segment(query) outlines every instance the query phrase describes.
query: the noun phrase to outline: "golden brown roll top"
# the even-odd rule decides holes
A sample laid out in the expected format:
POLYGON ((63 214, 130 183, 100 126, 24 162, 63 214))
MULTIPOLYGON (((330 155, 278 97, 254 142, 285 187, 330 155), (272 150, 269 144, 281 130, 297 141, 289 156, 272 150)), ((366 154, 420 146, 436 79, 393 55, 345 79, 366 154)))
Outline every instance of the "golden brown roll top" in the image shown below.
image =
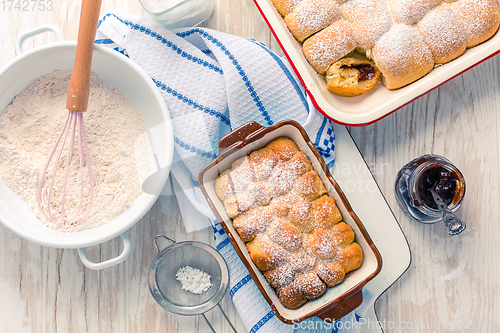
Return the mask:
POLYGON ((376 41, 391 28, 393 21, 389 12, 388 6, 386 2, 377 0, 352 0, 341 6, 341 13, 344 19, 350 23, 352 27, 355 39, 359 48, 363 50, 363 54, 368 50, 372 49, 376 41))
POLYGON ((294 308, 322 295, 326 289, 342 282, 346 273, 360 266, 362 261, 362 251, 352 245, 355 237, 352 229, 342 221, 342 216, 333 198, 327 195, 326 188, 305 154, 301 152, 293 141, 284 136, 271 142, 265 147, 235 161, 232 165, 232 169, 224 171, 216 181, 216 193, 225 204, 227 215, 233 218, 233 226, 245 243, 251 259, 277 293, 284 306, 294 308))
POLYGON ((252 241, 247 243, 247 250, 249 251, 251 259, 255 264, 260 271, 266 272, 277 268, 283 264, 287 261, 288 255, 286 251, 281 247, 270 240, 269 237, 264 234, 258 234, 252 241))
POLYGON ((345 275, 345 271, 339 263, 333 260, 329 261, 322 261, 315 267, 315 271, 319 278, 325 282, 328 287, 332 287, 340 283, 344 280, 345 275))
POLYGON ((395 23, 400 23, 408 25, 413 25, 425 16, 431 9, 439 4, 443 0, 388 0, 389 8, 390 12, 395 23))
POLYGON ((392 89, 398 88, 406 85, 420 78, 432 70, 434 65, 433 57, 431 52, 416 28, 403 24, 396 24, 384 35, 378 41, 373 49, 373 58, 378 67, 383 74, 382 81, 387 88, 392 89))
POLYGON ((323 30, 314 35, 303 43, 302 49, 305 56, 313 68, 320 74, 324 74, 329 67, 334 63, 355 49, 357 45, 354 36, 351 26, 344 20, 340 20, 330 25, 323 30))
POLYGON ((499 26, 500 20, 500 15, 497 0, 456 0, 451 6, 465 30, 467 37, 467 47, 473 47, 485 41, 495 34, 499 26))
POLYGON ((296 39, 301 42, 313 34, 323 29, 335 21, 339 19, 340 15, 339 7, 337 3, 331 0, 303 0, 294 8, 292 12, 285 17, 285 22, 296 39))
POLYGON ((416 26, 424 41, 433 55, 435 64, 443 64, 456 58, 465 52, 467 44, 467 36, 463 27, 460 23, 457 16, 450 6, 442 5, 430 12, 419 21, 416 26))
POLYGON ((283 17, 287 15, 293 11, 293 9, 303 0, 272 0, 274 5, 278 11, 283 17))

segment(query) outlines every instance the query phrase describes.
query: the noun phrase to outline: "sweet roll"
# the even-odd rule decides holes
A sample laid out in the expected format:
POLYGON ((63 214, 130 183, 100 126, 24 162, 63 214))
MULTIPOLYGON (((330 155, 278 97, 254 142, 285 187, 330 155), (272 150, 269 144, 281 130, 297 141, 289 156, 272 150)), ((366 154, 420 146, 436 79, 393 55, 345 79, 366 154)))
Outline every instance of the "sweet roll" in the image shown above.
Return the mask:
POLYGON ((296 39, 301 42, 313 34, 323 29, 340 18, 340 12, 339 5, 335 2, 331 0, 302 0, 284 19, 286 24, 296 39))
POLYGON ((263 148, 254 151, 247 157, 240 158, 232 164, 232 168, 221 173, 215 183, 216 193, 224 203, 227 215, 233 219, 233 226, 245 244, 251 259, 264 276, 277 295, 284 306, 293 309, 324 294, 328 287, 332 287, 342 282, 346 273, 358 267, 362 261, 362 252, 360 247, 353 246, 355 236, 353 231, 342 219, 342 215, 333 198, 328 195, 324 184, 307 157, 291 139, 281 137, 272 141, 263 148))

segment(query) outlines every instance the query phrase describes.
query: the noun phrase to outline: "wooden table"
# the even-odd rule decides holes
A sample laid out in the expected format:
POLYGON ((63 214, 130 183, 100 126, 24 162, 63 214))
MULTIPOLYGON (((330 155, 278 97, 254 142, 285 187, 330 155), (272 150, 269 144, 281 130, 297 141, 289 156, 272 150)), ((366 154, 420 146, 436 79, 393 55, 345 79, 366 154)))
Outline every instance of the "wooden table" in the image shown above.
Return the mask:
MULTIPOLYGON (((350 130, 389 204, 398 219, 411 247, 413 259, 409 270, 376 301, 376 313, 386 332, 402 332, 411 325, 418 332, 496 332, 500 331, 499 275, 500 201, 499 197, 500 127, 500 57, 494 57, 374 124, 350 130), (450 237, 442 225, 425 225, 412 220, 401 212, 396 203, 393 184, 397 172, 407 161, 426 153, 436 153, 446 156, 463 172, 467 181, 467 194, 458 215, 467 223, 467 230, 459 236, 450 237), (428 328, 416 329, 415 322, 426 322, 428 328)), ((92 271, 82 265, 75 250, 53 249, 29 243, 0 226, 0 332, 208 332, 208 327, 201 317, 183 317, 168 313, 155 303, 147 287, 147 269, 155 253, 153 238, 156 234, 167 234, 179 240, 197 240, 213 244, 211 229, 186 234, 175 196, 161 196, 149 213, 129 231, 134 249, 126 263, 100 271, 92 271)), ((14 40, 22 32, 42 24, 51 23, 61 28, 68 40, 76 40, 80 3, 75 0, 52 0, 53 9, 20 11, 8 8, 8 0, 5 7, 0 2, 0 67, 15 57, 14 40)), ((228 33, 255 39, 264 43, 277 53, 282 54, 270 31, 251 0, 215 0, 216 8, 211 18, 202 25, 228 33)), ((104 244, 87 249, 90 257, 99 261, 119 254, 122 241, 115 239, 104 244)), ((138 0, 117 1, 103 0, 102 14, 115 10, 144 15, 138 0)), ((241 333, 246 330, 227 295, 221 304, 241 333)), ((208 316, 219 332, 231 332, 218 311, 211 311, 208 316)), ((27 48, 53 41, 55 37, 45 34, 27 42, 27 48)))

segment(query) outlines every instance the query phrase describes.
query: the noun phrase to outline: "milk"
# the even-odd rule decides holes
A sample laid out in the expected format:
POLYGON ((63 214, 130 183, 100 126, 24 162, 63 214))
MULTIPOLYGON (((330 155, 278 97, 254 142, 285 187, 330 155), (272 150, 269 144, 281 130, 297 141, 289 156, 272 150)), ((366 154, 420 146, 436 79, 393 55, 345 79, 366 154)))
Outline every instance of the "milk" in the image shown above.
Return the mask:
POLYGON ((139 0, 150 17, 166 28, 172 28, 196 26, 210 17, 214 9, 214 4, 213 0, 139 0))

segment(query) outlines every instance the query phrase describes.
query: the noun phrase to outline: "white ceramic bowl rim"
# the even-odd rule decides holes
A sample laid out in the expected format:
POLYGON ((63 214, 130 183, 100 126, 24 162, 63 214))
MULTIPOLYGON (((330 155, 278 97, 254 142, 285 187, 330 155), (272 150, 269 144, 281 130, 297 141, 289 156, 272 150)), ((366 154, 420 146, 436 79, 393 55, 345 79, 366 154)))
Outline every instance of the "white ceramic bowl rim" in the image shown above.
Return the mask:
MULTIPOLYGON (((24 239, 44 246, 60 248, 78 248, 96 245, 111 239, 127 231, 147 213, 158 197, 159 191, 154 194, 142 193, 133 205, 124 212, 108 223, 95 228, 69 233, 57 231, 44 226, 32 228, 26 223, 15 223, 6 218, 4 198, 0 198, 0 222, 10 230, 24 239)), ((159 90, 143 69, 127 57, 115 51, 103 46, 95 45, 92 69, 94 72, 94 66, 99 67, 99 61, 103 62, 109 67, 116 66, 123 70, 124 74, 118 74, 115 80, 117 85, 124 84, 119 79, 120 75, 132 75, 130 79, 136 79, 128 90, 130 96, 124 93, 115 85, 111 84, 129 99, 134 107, 138 108, 145 117, 144 112, 134 105, 133 100, 150 97, 148 101, 143 101, 149 106, 153 105, 158 112, 154 117, 163 119, 161 123, 156 122, 154 127, 145 119, 149 132, 155 129, 160 132, 157 141, 153 137, 153 142, 162 148, 160 159, 161 164, 160 177, 154 179, 158 181, 157 188, 162 188, 168 177, 173 154, 173 131, 169 112, 159 90), (149 96, 142 97, 141 93, 147 92, 149 96)), ((6 65, 0 72, 0 115, 3 111, 5 106, 1 95, 19 80, 26 80, 30 73, 25 73, 17 69, 22 67, 37 69, 50 60, 47 55, 57 57, 62 53, 73 53, 76 48, 76 42, 60 41, 35 48, 20 55, 6 65)), ((23 88, 40 75, 34 75, 23 88)), ((98 71, 105 71, 98 68, 97 73, 101 78, 98 71)), ((104 85, 109 85, 103 79, 104 85)), ((60 69, 55 67, 52 71, 60 69)))

